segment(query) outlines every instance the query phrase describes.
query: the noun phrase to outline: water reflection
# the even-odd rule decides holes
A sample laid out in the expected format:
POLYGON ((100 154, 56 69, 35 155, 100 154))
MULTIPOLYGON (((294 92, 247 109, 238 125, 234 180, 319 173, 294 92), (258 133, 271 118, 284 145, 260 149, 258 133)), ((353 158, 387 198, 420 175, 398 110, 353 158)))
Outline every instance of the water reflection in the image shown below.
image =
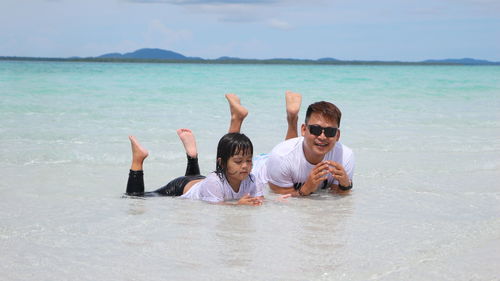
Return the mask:
MULTIPOLYGON (((346 222, 352 214, 352 197, 335 195, 331 194, 310 198, 316 202, 308 202, 308 206, 302 206, 296 209, 298 218, 297 222, 300 234, 298 238, 297 248, 298 252, 305 253, 305 257, 314 262, 315 269, 318 273, 322 272, 327 274, 332 272, 343 262, 339 257, 343 247, 345 247, 347 238, 345 227, 346 222)), ((306 272, 313 264, 308 263, 300 263, 297 265, 306 272)))
POLYGON ((156 252, 159 258, 169 260, 171 269, 176 269, 180 279, 187 277, 192 268, 198 268, 206 277, 223 275, 229 278, 238 278, 237 274, 246 273, 253 274, 254 268, 269 268, 265 274, 267 280, 279 279, 285 276, 294 277, 299 273, 306 279, 315 279, 338 272, 345 259, 350 235, 348 225, 352 217, 355 196, 339 196, 322 192, 311 197, 303 198, 291 198, 284 202, 277 202, 277 195, 268 195, 264 205, 259 207, 216 205, 195 201, 163 198, 156 200, 128 200, 129 214, 136 215, 146 214, 140 227, 141 231, 138 237, 150 239, 157 249, 148 251, 149 255, 156 252), (230 269, 231 274, 219 271, 230 269))
POLYGON ((217 242, 217 258, 223 264, 232 268, 245 268, 249 266, 254 257, 255 241, 257 217, 254 212, 259 210, 255 207, 239 206, 220 206, 226 208, 218 208, 216 217, 214 217, 215 221, 214 235, 217 242))
POLYGON ((290 273, 308 273, 310 278, 318 278, 324 273, 330 273, 342 262, 339 258, 346 245, 347 236, 345 227, 353 211, 353 196, 336 196, 325 192, 321 192, 313 196, 305 198, 293 198, 286 204, 273 204, 267 212, 262 231, 266 238, 259 240, 264 244, 259 246, 259 250, 263 252, 260 256, 262 265, 273 264, 273 274, 278 278, 283 275, 290 276, 290 273))
POLYGON ((145 205, 145 200, 144 198, 136 197, 124 196, 124 198, 127 198, 128 206, 128 214, 131 215, 141 215, 145 213, 147 209, 145 205))

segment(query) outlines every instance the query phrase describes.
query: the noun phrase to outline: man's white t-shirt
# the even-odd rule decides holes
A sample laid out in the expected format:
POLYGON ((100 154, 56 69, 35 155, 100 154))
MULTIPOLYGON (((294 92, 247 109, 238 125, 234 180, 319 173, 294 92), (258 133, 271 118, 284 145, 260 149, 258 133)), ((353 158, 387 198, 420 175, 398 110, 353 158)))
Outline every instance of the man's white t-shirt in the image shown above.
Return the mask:
MULTIPOLYGON (((315 166, 306 160, 303 149, 304 137, 299 137, 287 140, 275 146, 268 157, 263 157, 263 163, 258 163, 257 168, 253 170, 257 177, 257 185, 262 186, 269 183, 282 187, 293 187, 298 188, 306 182, 310 172, 315 166)), ((351 149, 339 142, 337 142, 332 150, 326 154, 323 160, 329 160, 340 163, 344 168, 350 179, 352 180, 355 162, 354 155, 351 149)), ((329 173, 326 186, 339 183, 329 173)))
POLYGON ((257 188, 255 181, 255 176, 252 174, 242 181, 238 192, 234 192, 225 177, 221 180, 217 174, 214 172, 208 175, 205 179, 193 185, 189 191, 181 196, 181 198, 186 198, 206 201, 214 203, 218 203, 220 202, 239 199, 248 194, 252 197, 263 196, 263 192, 262 187, 257 188))

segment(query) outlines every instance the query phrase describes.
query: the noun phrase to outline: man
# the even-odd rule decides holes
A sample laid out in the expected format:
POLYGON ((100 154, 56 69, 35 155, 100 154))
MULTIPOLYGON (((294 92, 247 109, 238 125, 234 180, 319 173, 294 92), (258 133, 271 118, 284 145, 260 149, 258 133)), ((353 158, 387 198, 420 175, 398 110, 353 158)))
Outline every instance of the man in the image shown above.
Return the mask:
MULTIPOLYGON (((352 180, 355 162, 352 150, 339 142, 340 136, 339 128, 341 117, 341 112, 334 104, 323 101, 314 103, 309 106, 306 113, 305 123, 300 127, 301 137, 298 137, 297 125, 301 99, 301 94, 286 91, 286 104, 288 128, 285 141, 275 146, 265 161, 254 172, 257 177, 257 184, 263 184, 267 183, 274 192, 280 194, 290 194, 294 196, 307 196, 319 189, 329 188, 334 191, 344 193, 352 188, 352 180)), ((230 103, 231 117, 230 132, 239 132, 242 123, 248 112, 240 103, 239 98, 232 93, 225 96, 230 103)))

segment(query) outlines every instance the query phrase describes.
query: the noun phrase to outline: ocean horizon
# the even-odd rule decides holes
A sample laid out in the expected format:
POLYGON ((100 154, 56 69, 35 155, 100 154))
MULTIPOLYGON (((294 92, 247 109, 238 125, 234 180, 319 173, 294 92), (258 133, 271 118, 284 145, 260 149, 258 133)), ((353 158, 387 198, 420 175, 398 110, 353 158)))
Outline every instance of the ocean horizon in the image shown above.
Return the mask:
POLYGON ((358 59, 339 59, 331 57, 324 57, 315 59, 307 58, 293 58, 289 57, 285 58, 247 58, 223 56, 211 59, 199 57, 188 57, 180 53, 169 50, 154 48, 141 48, 132 52, 122 53, 114 52, 92 57, 70 56, 72 57, 44 57, 22 56, 0 56, 0 60, 11 61, 44 61, 48 62, 52 61, 57 62, 100 62, 123 63, 177 63, 182 64, 186 63, 191 64, 254 64, 277 65, 295 65, 299 64, 308 65, 425 65, 429 66, 442 65, 454 66, 455 65, 483 66, 488 65, 492 66, 496 65, 500 65, 500 61, 495 61, 468 57, 460 58, 425 59, 421 60, 390 60, 366 59, 362 60, 358 59))
POLYGON ((205 279, 210 280, 497 280, 500 261, 500 90, 500 66, 467 66, 285 65, 179 64, 19 61, 0 61, 0 139, 0 159, 5 175, 1 183, 0 226, 1 271, 6 280, 49 279, 93 280, 98 279, 153 280, 205 279), (306 107, 312 102, 326 100, 336 104, 342 112, 340 142, 354 150, 356 161, 353 190, 347 197, 321 192, 307 198, 292 198, 283 203, 268 190, 263 206, 257 207, 215 205, 176 198, 131 199, 123 197, 131 159, 129 135, 135 135, 151 154, 144 163, 146 190, 153 190, 185 172, 185 154, 174 130, 189 127, 196 136, 202 175, 214 171, 217 141, 227 132, 230 116, 224 93, 236 93, 249 111, 242 130, 253 142, 255 155, 268 152, 286 136, 285 94, 286 89, 303 95, 299 124, 303 122, 306 107))

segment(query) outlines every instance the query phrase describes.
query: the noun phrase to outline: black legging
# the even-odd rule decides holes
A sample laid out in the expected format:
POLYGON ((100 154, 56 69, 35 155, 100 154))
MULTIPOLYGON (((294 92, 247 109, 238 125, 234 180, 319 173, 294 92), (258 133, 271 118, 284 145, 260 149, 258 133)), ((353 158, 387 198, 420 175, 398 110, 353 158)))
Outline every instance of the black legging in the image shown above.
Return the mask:
POLYGON ((200 171, 197 157, 193 158, 187 155, 187 164, 185 176, 179 177, 171 181, 164 186, 154 191, 145 192, 144 187, 143 170, 136 171, 130 170, 127 184, 126 195, 141 196, 149 197, 160 196, 181 196, 183 193, 184 187, 191 181, 199 179, 204 179, 205 176, 200 175, 200 171))

